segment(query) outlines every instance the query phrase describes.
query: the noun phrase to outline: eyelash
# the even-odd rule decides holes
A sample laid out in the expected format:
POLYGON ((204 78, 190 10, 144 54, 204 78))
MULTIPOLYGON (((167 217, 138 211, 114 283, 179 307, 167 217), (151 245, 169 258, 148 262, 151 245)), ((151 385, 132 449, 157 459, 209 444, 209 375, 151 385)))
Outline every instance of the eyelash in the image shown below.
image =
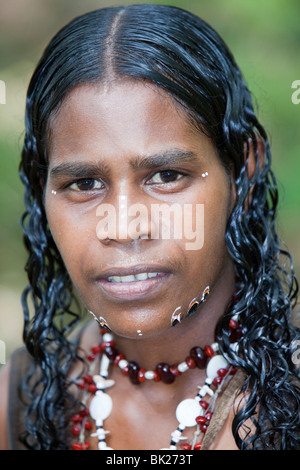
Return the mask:
MULTIPOLYGON (((103 183, 100 179, 92 178, 82 178, 67 184, 65 187, 70 189, 76 192, 80 192, 97 191, 103 189, 103 183), (84 183, 93 184, 93 188, 81 189, 77 189, 71 187, 73 186, 78 185, 82 183, 84 183), (102 186, 94 189, 94 183, 98 183, 102 186)), ((152 180, 153 180, 156 175, 163 175, 171 174, 176 176, 176 180, 174 181, 169 181, 165 182, 163 181, 154 183, 154 184, 159 185, 172 184, 176 183, 181 180, 184 176, 187 176, 185 174, 176 170, 168 169, 164 170, 161 170, 153 174, 153 175, 148 181, 147 179, 147 184, 152 184, 148 182, 152 180)))
POLYGON ((67 185, 67 188, 77 192, 84 192, 93 191, 101 189, 103 189, 103 184, 101 181, 101 180, 94 178, 81 178, 67 185), (84 183, 85 182, 93 183, 93 184, 97 183, 101 184, 101 188, 90 188, 81 190, 72 188, 72 186, 77 185, 77 187, 80 183, 84 183))
POLYGON ((161 170, 155 173, 154 174, 150 179, 150 181, 153 180, 153 179, 156 175, 163 174, 171 173, 173 175, 180 176, 180 178, 179 178, 174 181, 167 182, 155 183, 153 184, 171 184, 176 183, 180 180, 185 176, 186 176, 185 174, 176 170, 171 169, 167 169, 165 170, 161 170))

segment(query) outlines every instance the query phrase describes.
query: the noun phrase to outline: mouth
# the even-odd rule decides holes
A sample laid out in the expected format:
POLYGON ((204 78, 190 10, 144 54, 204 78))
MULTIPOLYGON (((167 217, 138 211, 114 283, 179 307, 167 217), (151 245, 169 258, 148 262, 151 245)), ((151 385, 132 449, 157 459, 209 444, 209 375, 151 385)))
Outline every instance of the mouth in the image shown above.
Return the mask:
POLYGON ((157 272, 143 272, 145 273, 133 274, 125 276, 109 276, 107 279, 108 282, 119 283, 128 283, 140 281, 143 281, 147 279, 151 279, 156 277, 162 274, 163 273, 157 272))
POLYGON ((132 300, 140 298, 153 293, 163 286, 172 273, 161 267, 137 266, 130 268, 115 268, 105 272, 98 280, 101 287, 106 294, 115 298, 123 300, 132 300))

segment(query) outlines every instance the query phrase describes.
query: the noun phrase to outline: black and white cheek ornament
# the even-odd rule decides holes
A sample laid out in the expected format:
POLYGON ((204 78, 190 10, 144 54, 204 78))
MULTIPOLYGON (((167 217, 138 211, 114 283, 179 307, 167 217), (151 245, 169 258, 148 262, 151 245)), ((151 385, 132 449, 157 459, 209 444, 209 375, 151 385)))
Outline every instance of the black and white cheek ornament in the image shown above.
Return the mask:
POLYGON ((181 323, 182 317, 181 306, 179 307, 177 307, 172 314, 171 319, 171 326, 175 326, 176 324, 181 323))
POLYGON ((98 324, 102 327, 107 329, 107 330, 111 331, 111 330, 107 324, 106 320, 101 316, 97 317, 93 312, 89 310, 89 312, 93 317, 98 324))
POLYGON ((182 306, 177 307, 174 311, 171 316, 171 326, 174 326, 181 322, 185 317, 189 317, 193 316, 196 312, 200 304, 205 302, 210 292, 210 287, 206 286, 201 296, 200 301, 198 301, 196 296, 189 304, 186 315, 185 316, 182 312, 182 306))
POLYGON ((192 300, 188 306, 187 317, 193 316, 197 310, 198 306, 206 301, 208 296, 210 292, 210 288, 208 285, 204 290, 201 297, 200 301, 197 300, 197 297, 192 300))
POLYGON ((206 301, 208 296, 210 293, 210 288, 208 285, 204 290, 202 294, 201 300, 201 304, 202 303, 206 301))

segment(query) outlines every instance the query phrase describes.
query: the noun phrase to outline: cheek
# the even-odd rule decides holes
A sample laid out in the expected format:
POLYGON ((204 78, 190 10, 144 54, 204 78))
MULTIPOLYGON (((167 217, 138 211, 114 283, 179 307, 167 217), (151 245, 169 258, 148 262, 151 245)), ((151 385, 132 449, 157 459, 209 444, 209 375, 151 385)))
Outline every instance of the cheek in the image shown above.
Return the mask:
POLYGON ((83 223, 84 218, 77 214, 76 210, 72 211, 70 210, 66 211, 64 205, 58 200, 57 196, 53 195, 46 198, 46 213, 49 227, 53 238, 58 250, 71 277, 76 277, 76 269, 81 264, 77 262, 81 259, 83 253, 85 240, 88 240, 86 227, 83 223))
POLYGON ((190 282, 193 283, 193 279, 200 279, 205 283, 213 285, 214 281, 222 270, 224 264, 228 259, 228 255, 225 242, 225 237, 227 222, 229 215, 229 206, 230 202, 229 191, 225 191, 223 185, 223 191, 218 191, 217 188, 202 199, 201 209, 198 213, 198 219, 194 224, 195 230, 193 242, 185 245, 191 247, 185 251, 188 265, 189 263, 190 282))

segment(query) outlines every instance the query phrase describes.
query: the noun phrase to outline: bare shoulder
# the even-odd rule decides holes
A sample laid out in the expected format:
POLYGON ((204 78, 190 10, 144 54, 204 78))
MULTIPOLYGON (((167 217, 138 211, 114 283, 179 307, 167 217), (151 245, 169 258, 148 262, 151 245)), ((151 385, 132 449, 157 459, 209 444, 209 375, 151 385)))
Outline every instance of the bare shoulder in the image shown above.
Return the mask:
POLYGON ((8 422, 7 420, 8 408, 9 388, 10 370, 10 363, 5 364, 0 370, 0 398, 1 396, 0 405, 0 450, 8 450, 8 422))

